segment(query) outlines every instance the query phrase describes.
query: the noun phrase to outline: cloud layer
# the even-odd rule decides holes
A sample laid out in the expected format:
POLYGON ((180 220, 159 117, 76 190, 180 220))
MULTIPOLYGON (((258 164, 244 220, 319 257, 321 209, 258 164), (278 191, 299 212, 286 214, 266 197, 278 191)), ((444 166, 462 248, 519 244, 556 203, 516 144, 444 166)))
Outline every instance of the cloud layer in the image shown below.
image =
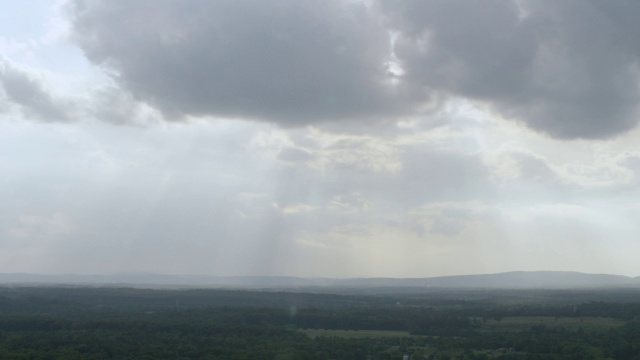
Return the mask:
MULTIPOLYGON (((562 1, 416 1, 189 0, 67 1, 57 27, 24 33, 17 27, 0 39, 0 272, 99 273, 130 271, 232 275, 363 276, 425 276, 517 270, 571 270, 638 275, 640 148, 637 109, 638 6, 632 2, 562 1)), ((35 17, 29 23, 42 24, 44 19, 35 17)))
POLYGON ((74 39, 91 61, 110 71, 118 84, 136 98, 163 112, 168 120, 194 115, 271 121, 288 127, 359 118, 372 122, 419 115, 452 99, 469 99, 505 118, 514 120, 556 138, 608 138, 632 129, 638 123, 638 58, 640 47, 633 33, 637 28, 634 14, 640 15, 640 6, 633 2, 564 1, 505 1, 485 3, 470 0, 436 1, 331 1, 315 2, 280 0, 275 2, 251 1, 149 1, 112 2, 108 1, 75 2, 69 7, 74 39))
POLYGON ((10 106, 15 106, 27 118, 48 122, 63 122, 71 120, 75 105, 62 99, 57 98, 47 89, 42 81, 38 79, 27 71, 19 69, 14 65, 0 57, 0 95, 4 95, 6 103, 10 106))
POLYGON ((599 138, 612 136, 633 128, 638 122, 637 103, 639 98, 637 61, 639 53, 636 39, 630 36, 629 27, 636 27, 629 14, 640 14, 640 6, 634 2, 613 3, 574 1, 503 1, 486 3, 466 0, 442 1, 415 1, 400 2, 383 1, 386 12, 390 14, 391 25, 401 32, 395 46, 396 54, 401 61, 408 80, 436 92, 443 92, 445 96, 458 96, 486 103, 493 111, 505 117, 522 121, 532 128, 560 138, 599 138))
POLYGON ((170 118, 185 116, 214 116, 269 120, 288 125, 297 125, 330 119, 380 117, 398 109, 390 76, 385 68, 390 52, 388 35, 370 9, 362 4, 340 1, 313 2, 286 0, 272 2, 223 0, 214 2, 139 1, 116 3, 107 1, 75 2, 72 11, 75 38, 90 60, 115 72, 118 83, 136 97, 163 111, 170 118))

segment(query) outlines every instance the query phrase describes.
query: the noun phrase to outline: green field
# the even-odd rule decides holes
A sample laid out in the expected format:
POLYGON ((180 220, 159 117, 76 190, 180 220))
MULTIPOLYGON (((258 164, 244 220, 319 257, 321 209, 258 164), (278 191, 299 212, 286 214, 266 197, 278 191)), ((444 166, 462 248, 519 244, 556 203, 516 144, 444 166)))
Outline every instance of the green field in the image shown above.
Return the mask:
POLYGON ((581 329, 585 331, 606 331, 613 327, 617 327, 623 325, 623 321, 610 318, 598 317, 505 317, 500 320, 488 319, 482 327, 480 331, 521 331, 530 330, 532 326, 543 325, 548 328, 563 328, 567 330, 574 331, 581 329))
POLYGON ((316 329, 305 329, 300 331, 312 338, 321 337, 319 336, 330 337, 353 338, 371 338, 394 337, 400 337, 411 336, 409 332, 404 331, 370 330, 338 330, 316 329))

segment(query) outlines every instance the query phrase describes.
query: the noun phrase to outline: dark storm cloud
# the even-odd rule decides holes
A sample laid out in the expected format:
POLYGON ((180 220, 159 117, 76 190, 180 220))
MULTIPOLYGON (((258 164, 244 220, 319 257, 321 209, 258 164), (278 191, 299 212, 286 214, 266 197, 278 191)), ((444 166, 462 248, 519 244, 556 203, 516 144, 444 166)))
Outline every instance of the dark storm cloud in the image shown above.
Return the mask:
POLYGON ((75 39, 90 60, 115 72, 114 78, 137 99, 146 102, 162 111, 167 118, 186 116, 215 116, 249 118, 275 121, 288 126, 329 119, 376 117, 398 111, 400 105, 394 96, 386 63, 390 53, 389 35, 365 4, 335 0, 318 2, 290 0, 263 1, 253 0, 187 1, 137 0, 124 2, 104 1, 75 1, 70 8, 75 39))
POLYGON ((566 1, 476 1, 472 0, 428 1, 413 0, 400 2, 382 0, 383 7, 389 18, 391 26, 400 32, 395 45, 395 51, 405 72, 405 80, 445 96, 458 96, 478 100, 487 104, 495 111, 506 117, 522 121, 532 128, 558 138, 600 138, 613 136, 633 128, 637 123, 638 80, 637 65, 639 49, 637 18, 640 14, 640 2, 566 1))
POLYGON ((67 121, 71 120, 72 106, 54 97, 45 87, 41 81, 24 71, 17 68, 8 62, 4 61, 0 58, 0 93, 3 91, 8 103, 18 105, 21 111, 25 116, 47 122, 58 121, 67 121))
POLYGON ((608 138, 629 130, 638 125, 638 71, 640 3, 631 1, 476 1, 472 0, 342 1, 255 0, 179 1, 160 0, 108 1, 74 1, 69 6, 73 37, 90 61, 106 68, 122 89, 131 94, 134 101, 145 103, 161 111, 166 119, 194 116, 234 117, 268 121, 290 126, 339 120, 397 120, 399 116, 422 114, 438 102, 460 97, 476 101, 505 118, 521 122, 533 129, 557 138, 608 138))

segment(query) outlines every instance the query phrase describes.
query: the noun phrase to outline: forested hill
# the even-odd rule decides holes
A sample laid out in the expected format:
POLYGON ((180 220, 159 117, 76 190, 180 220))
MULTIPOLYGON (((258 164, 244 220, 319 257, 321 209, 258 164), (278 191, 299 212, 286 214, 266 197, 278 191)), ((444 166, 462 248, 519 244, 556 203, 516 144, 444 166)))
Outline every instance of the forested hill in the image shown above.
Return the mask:
POLYGON ((492 274, 451 276, 419 278, 359 278, 343 279, 255 276, 229 277, 174 275, 147 274, 83 275, 47 275, 18 273, 10 274, 0 274, 0 284, 11 284, 16 285, 27 284, 126 285, 148 287, 179 286, 184 287, 230 287, 253 288, 330 287, 364 288, 377 287, 435 287, 458 288, 590 288, 617 287, 640 287, 640 279, 618 275, 546 271, 528 272, 521 271, 492 274))

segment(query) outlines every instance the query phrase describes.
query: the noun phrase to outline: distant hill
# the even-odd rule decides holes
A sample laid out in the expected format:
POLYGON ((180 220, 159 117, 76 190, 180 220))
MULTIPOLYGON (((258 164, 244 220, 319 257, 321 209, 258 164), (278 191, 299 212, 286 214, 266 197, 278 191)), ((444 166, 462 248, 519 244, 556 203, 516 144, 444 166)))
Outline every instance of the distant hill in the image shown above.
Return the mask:
POLYGON ((472 288, 581 288, 635 286, 640 286, 640 281, 634 281, 635 279, 627 276, 603 274, 589 274, 577 272, 537 271, 532 272, 517 271, 493 274, 449 276, 425 278, 395 279, 354 279, 346 280, 342 283, 354 286, 386 286, 449 287, 472 288))
POLYGON ((606 274, 591 274, 576 272, 538 271, 531 272, 523 271, 517 271, 493 274, 448 276, 423 278, 355 278, 347 279, 262 276, 244 276, 228 277, 204 276, 148 274, 141 273, 104 275, 48 275, 17 273, 0 274, 0 284, 9 285, 78 285, 161 287, 169 286, 192 287, 277 288, 310 287, 371 288, 376 287, 429 287, 460 288, 521 288, 540 289, 544 288, 561 289, 617 287, 640 287, 640 278, 606 274))

